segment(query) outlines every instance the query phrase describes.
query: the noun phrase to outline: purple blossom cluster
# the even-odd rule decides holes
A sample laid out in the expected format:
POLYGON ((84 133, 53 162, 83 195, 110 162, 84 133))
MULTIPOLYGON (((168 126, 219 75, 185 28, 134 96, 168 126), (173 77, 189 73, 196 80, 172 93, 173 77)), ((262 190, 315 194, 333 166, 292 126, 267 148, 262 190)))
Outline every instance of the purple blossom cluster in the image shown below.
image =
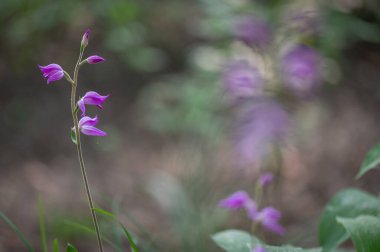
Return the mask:
MULTIPOLYGON (((95 127, 98 123, 98 117, 96 116, 92 118, 86 115, 86 105, 92 105, 96 106, 101 109, 103 109, 101 105, 110 95, 103 96, 98 93, 94 91, 88 91, 77 103, 77 107, 81 110, 82 114, 80 115, 82 116, 78 123, 79 129, 83 134, 93 136, 103 136, 107 135, 107 133, 95 127)), ((69 75, 63 69, 60 65, 53 63, 46 66, 39 66, 39 68, 47 80, 47 84, 61 79, 65 76, 69 82, 73 83, 73 82, 69 75)), ((92 64, 96 64, 105 61, 105 59, 97 55, 93 55, 80 62, 81 65, 85 63, 92 64)), ((81 44, 81 53, 84 49, 88 44, 89 34, 89 30, 88 29, 83 36, 81 44)))
POLYGON ((285 232, 285 230, 278 221, 281 219, 281 212, 278 210, 270 206, 259 210, 256 202, 244 191, 237 191, 219 202, 219 207, 228 209, 232 210, 243 209, 247 212, 247 217, 254 222, 260 224, 269 231, 282 236, 285 232))

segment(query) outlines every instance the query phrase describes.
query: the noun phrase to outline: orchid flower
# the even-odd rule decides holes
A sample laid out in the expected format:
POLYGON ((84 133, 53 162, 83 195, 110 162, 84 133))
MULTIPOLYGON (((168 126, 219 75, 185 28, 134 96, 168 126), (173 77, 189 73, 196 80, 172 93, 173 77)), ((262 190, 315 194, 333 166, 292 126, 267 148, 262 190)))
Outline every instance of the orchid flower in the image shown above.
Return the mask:
POLYGON ((42 66, 38 65, 38 66, 43 74, 44 78, 48 79, 47 80, 47 84, 49 84, 54 81, 57 81, 63 78, 64 76, 64 71, 60 65, 54 63, 46 66, 42 66))
POLYGON ((93 136, 106 136, 107 134, 107 133, 93 126, 96 126, 98 122, 98 117, 96 116, 93 118, 87 117, 89 116, 85 116, 81 118, 78 124, 79 128, 79 129, 83 134, 93 136))
POLYGON ((78 102, 78 106, 79 108, 82 112, 82 116, 86 115, 85 114, 86 108, 85 110, 85 105, 94 105, 101 109, 102 109, 101 103, 102 104, 109 96, 110 95, 103 96, 94 91, 88 91, 78 102))

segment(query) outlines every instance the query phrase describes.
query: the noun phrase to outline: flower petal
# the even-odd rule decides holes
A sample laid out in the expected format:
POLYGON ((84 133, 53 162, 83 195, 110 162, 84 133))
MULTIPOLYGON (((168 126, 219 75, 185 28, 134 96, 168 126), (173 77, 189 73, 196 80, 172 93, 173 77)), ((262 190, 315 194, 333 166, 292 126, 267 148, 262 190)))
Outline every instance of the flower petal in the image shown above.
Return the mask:
POLYGON ((237 191, 228 197, 220 201, 218 205, 220 207, 230 209, 238 209, 242 208, 251 200, 247 193, 244 191, 237 191))
POLYGON ((107 133, 95 127, 91 126, 82 126, 81 128, 81 132, 86 135, 95 136, 106 136, 107 134, 107 133))
POLYGON ((95 64, 105 61, 105 59, 104 58, 97 55, 91 55, 93 56, 89 56, 86 60, 89 64, 95 64))
POLYGON ((78 102, 77 104, 79 108, 82 112, 82 116, 85 116, 85 109, 86 111, 85 106, 84 100, 82 97, 78 102))
POLYGON ((93 126, 97 125, 98 121, 98 117, 96 116, 93 118, 87 117, 89 116, 85 116, 81 118, 78 125, 79 125, 79 128, 82 128, 84 126, 93 126))

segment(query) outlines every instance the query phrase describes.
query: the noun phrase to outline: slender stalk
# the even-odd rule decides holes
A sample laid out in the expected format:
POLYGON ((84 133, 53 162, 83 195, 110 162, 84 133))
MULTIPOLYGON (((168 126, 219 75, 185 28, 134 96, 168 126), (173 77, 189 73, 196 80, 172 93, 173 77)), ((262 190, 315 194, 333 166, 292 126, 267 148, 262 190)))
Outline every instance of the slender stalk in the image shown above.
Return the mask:
POLYGON ((71 96, 71 111, 75 129, 77 150, 81 171, 84 184, 88 200, 89 206, 93 221, 96 233, 99 249, 102 252, 103 252, 102 240, 100 235, 99 226, 94 208, 93 200, 92 199, 89 185, 84 162, 81 144, 79 128, 78 121, 77 112, 75 111, 76 103, 76 91, 79 67, 80 67, 80 63, 83 55, 83 51, 81 50, 79 57, 74 70, 74 74, 73 78, 71 96))

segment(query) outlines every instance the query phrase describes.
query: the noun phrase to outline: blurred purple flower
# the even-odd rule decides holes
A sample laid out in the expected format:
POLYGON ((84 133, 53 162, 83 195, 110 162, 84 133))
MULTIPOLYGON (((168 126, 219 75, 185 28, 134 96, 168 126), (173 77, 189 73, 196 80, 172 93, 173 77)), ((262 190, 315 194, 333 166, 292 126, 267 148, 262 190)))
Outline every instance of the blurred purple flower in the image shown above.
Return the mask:
POLYGON ((84 34, 82 38, 81 45, 82 49, 83 49, 88 45, 89 37, 90 29, 87 29, 84 34))
POLYGON ((262 92, 264 84, 264 80, 256 67, 250 65, 248 61, 242 60, 237 61, 233 61, 229 62, 224 70, 223 75, 223 86, 224 90, 232 100, 247 97, 251 97, 259 94, 262 92))
POLYGON ((82 116, 86 115, 85 114, 85 105, 95 105, 101 109, 102 109, 101 103, 102 104, 109 96, 110 95, 103 96, 94 91, 88 91, 78 102, 78 106, 82 112, 82 116))
POLYGON ((98 117, 96 116, 93 118, 87 117, 89 116, 85 116, 81 118, 79 122, 79 128, 82 133, 86 135, 95 136, 106 136, 107 134, 107 133, 93 126, 96 126, 98 122, 98 117))
POLYGON ((316 88, 321 84, 321 58, 319 54, 316 50, 309 47, 305 45, 299 45, 289 50, 282 59, 281 66, 281 70, 284 83, 287 87, 298 95, 308 94, 316 88))
POLYGON ((89 64, 95 64, 99 63, 103 61, 105 61, 105 59, 97 55, 91 55, 93 56, 89 56, 86 60, 89 64))
POLYGON ((266 173, 261 174, 259 178, 259 183, 261 187, 262 185, 262 187, 267 185, 271 183, 272 182, 274 177, 273 173, 269 172, 264 172, 266 173))
POLYGON ((220 201, 218 205, 220 207, 235 210, 244 208, 246 211, 249 218, 253 219, 256 217, 257 213, 257 206, 255 201, 249 197, 249 195, 244 191, 237 191, 228 197, 220 201))
POLYGON ((264 246, 260 245, 256 246, 253 250, 252 248, 251 252, 266 252, 266 250, 264 246))
POLYGON ((44 78, 48 79, 47 80, 47 84, 49 84, 54 81, 57 81, 63 78, 64 74, 64 72, 61 66, 57 64, 53 63, 46 66, 42 66, 38 65, 39 68, 43 74, 44 78))
POLYGON ((260 222, 263 226, 263 227, 272 232, 277 234, 282 235, 284 234, 285 230, 278 222, 281 217, 281 212, 276 209, 272 207, 267 207, 258 212, 258 213, 256 217, 256 221, 260 222))
POLYGON ((254 47, 261 47, 265 46, 271 42, 272 38, 272 30, 269 24, 263 20, 259 18, 250 16, 242 16, 237 22, 234 28, 233 32, 236 38, 240 40, 249 46, 254 47))
POLYGON ((259 164, 261 160, 268 150, 270 144, 273 144, 283 139, 289 131, 290 127, 290 119, 288 113, 281 105, 274 101, 268 99, 263 101, 257 102, 252 105, 242 113, 240 120, 238 123, 236 145, 236 150, 242 164, 259 164))

